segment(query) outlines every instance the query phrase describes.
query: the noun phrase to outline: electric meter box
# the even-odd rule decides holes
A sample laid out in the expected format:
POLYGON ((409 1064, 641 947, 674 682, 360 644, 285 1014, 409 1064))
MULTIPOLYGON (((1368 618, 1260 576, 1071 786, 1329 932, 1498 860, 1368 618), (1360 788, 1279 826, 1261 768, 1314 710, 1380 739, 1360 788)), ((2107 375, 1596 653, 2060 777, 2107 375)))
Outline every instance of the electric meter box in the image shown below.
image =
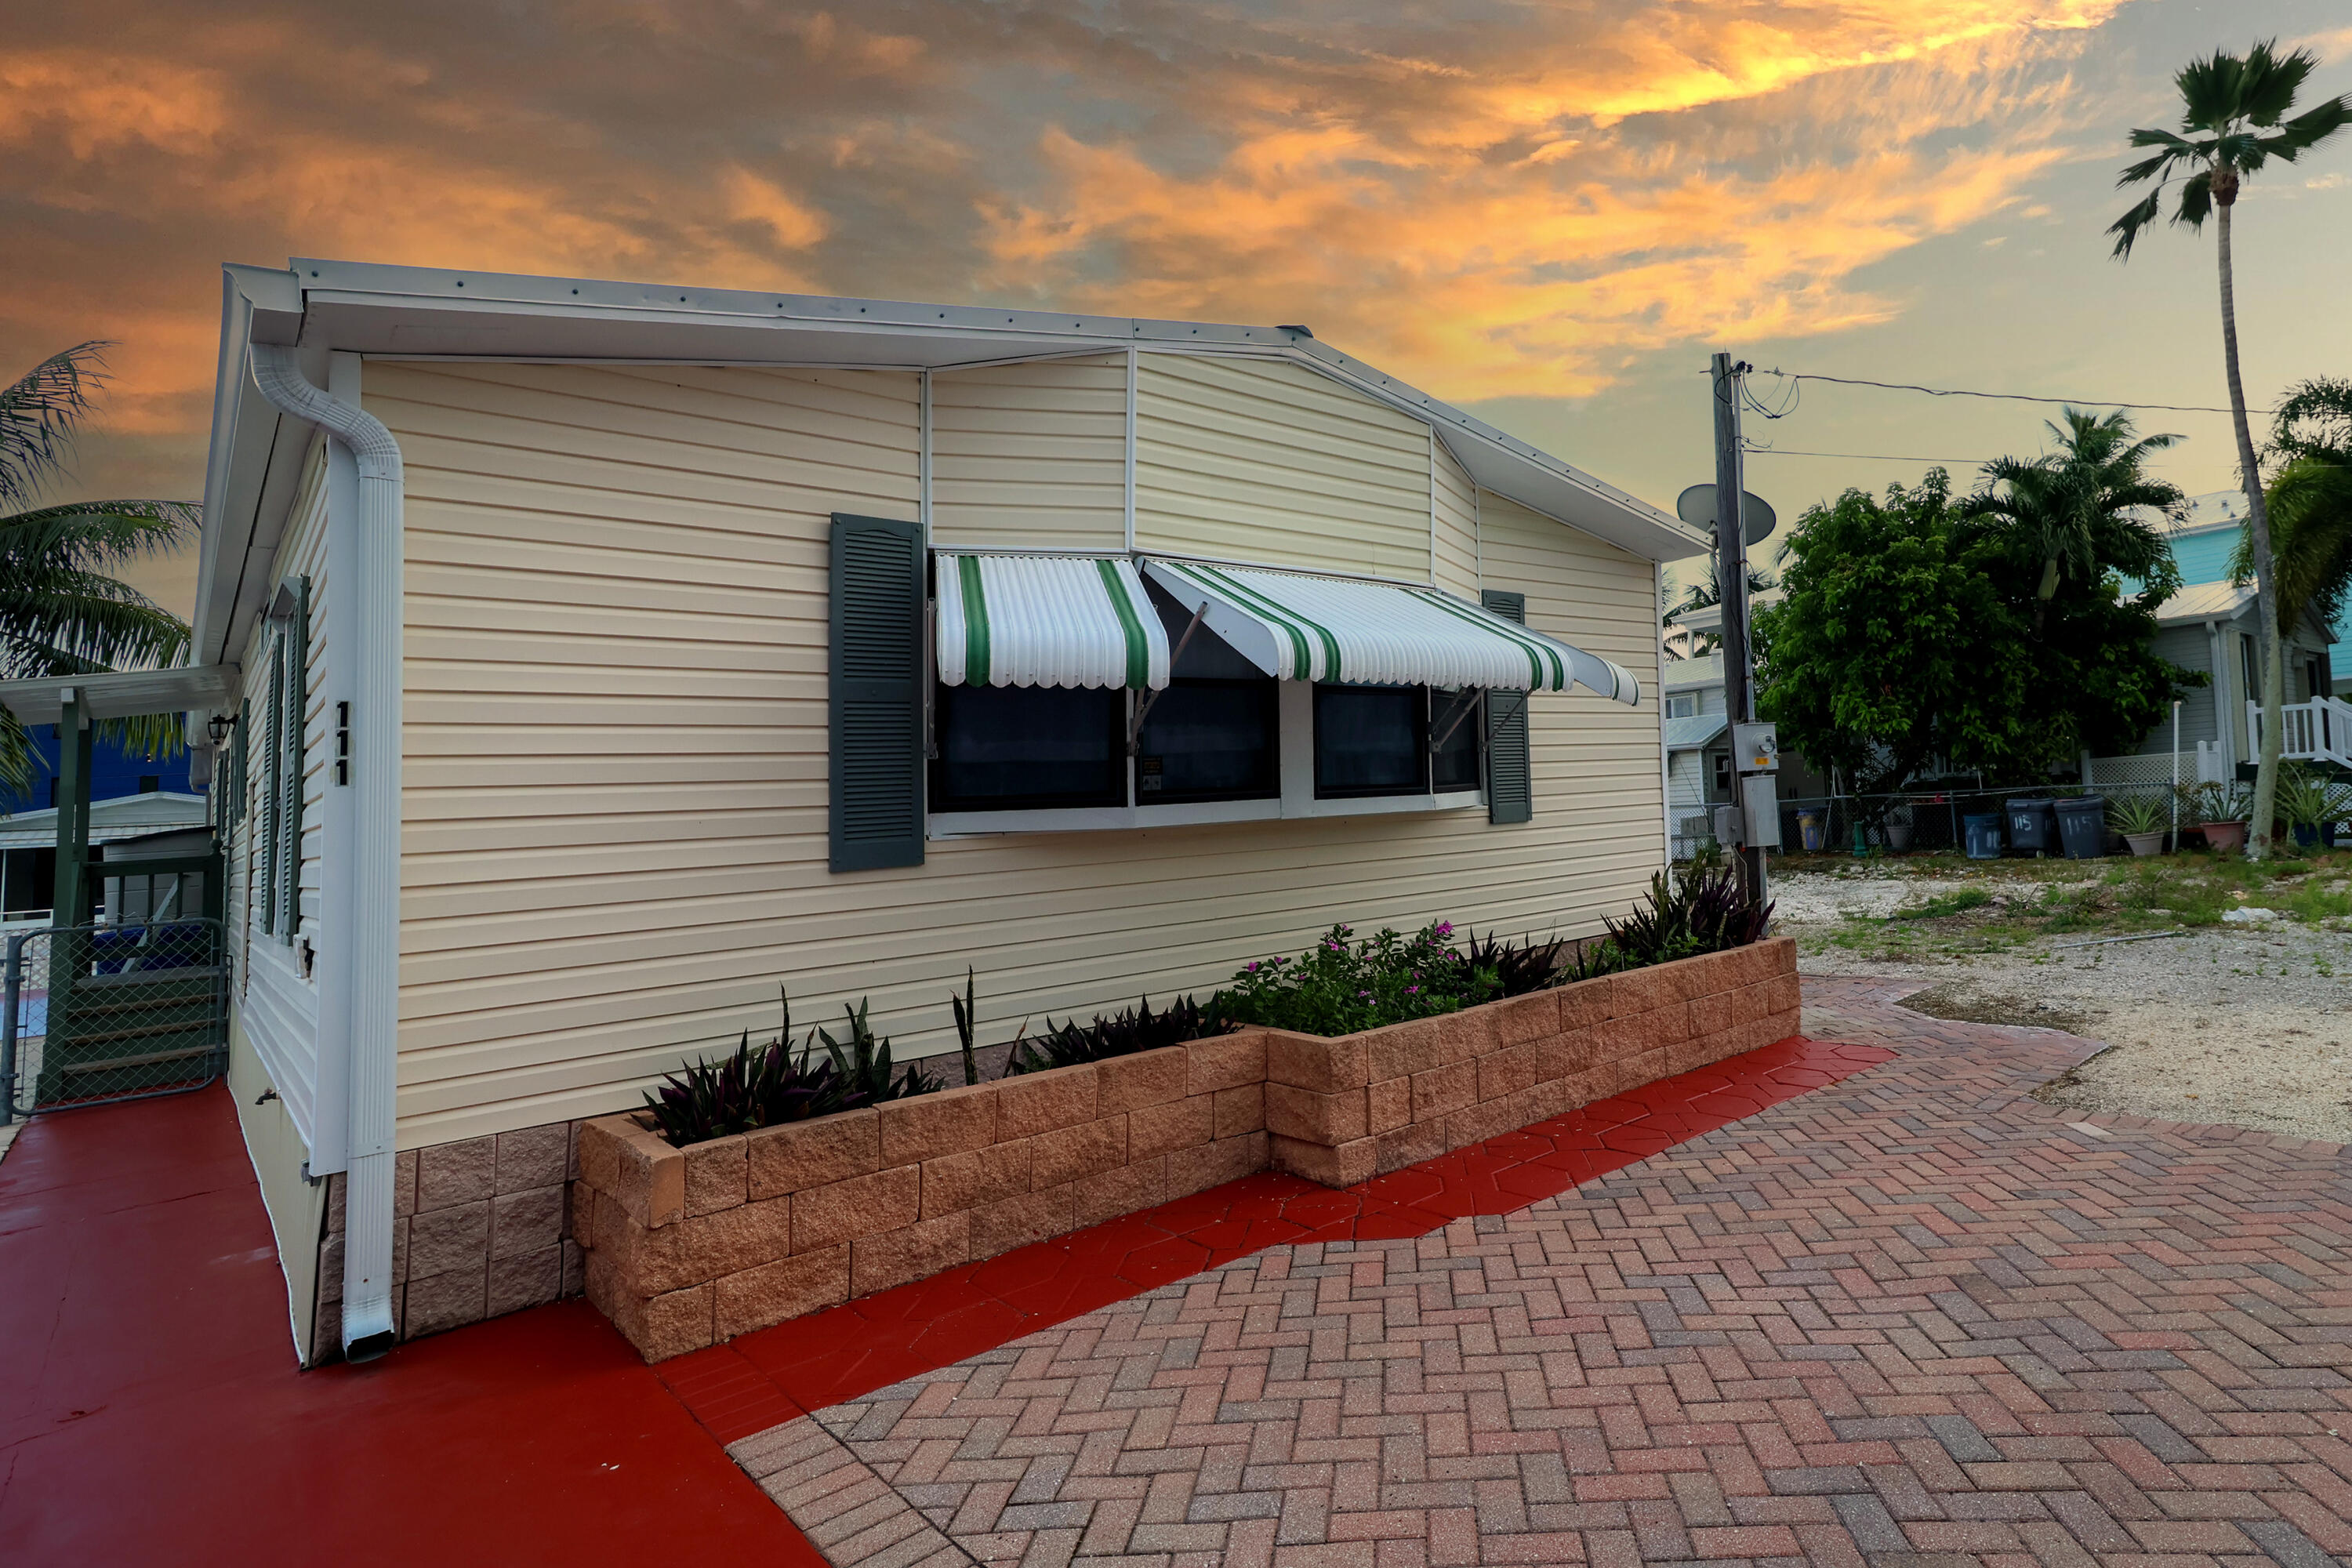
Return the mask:
POLYGON ((1781 844, 1780 823, 1776 778, 1768 773, 1743 775, 1740 782, 1746 832, 1743 842, 1748 848, 1779 847, 1781 844))
POLYGON ((1733 725, 1735 770, 1743 774, 1778 773, 1779 758, 1776 727, 1772 723, 1756 722, 1733 725))

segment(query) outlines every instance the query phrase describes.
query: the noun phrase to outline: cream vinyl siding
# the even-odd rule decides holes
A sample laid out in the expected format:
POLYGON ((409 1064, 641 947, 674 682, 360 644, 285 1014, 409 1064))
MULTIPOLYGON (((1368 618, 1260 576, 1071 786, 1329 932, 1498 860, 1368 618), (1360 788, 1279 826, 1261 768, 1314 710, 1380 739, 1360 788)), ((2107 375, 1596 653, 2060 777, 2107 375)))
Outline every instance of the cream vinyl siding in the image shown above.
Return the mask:
MULTIPOLYGON (((917 492, 917 378, 885 373, 368 364, 365 402, 401 438, 408 468, 401 1143, 406 1148, 625 1108, 660 1073, 775 1026, 779 985, 790 987, 796 1026, 834 1024, 862 996, 903 1058, 952 1049, 948 998, 974 966, 984 1043, 1005 1040, 1017 1026, 1212 989, 1249 958, 1301 947, 1335 920, 1409 929, 1443 917, 1486 931, 1586 932, 1630 905, 1659 862, 1658 731, 1654 697, 1635 714, 1586 693, 1536 698, 1535 821, 1497 829, 1478 811, 934 840, 921 867, 835 875, 826 870, 826 556, 830 511, 910 517, 917 492)), ((1489 584, 1527 591, 1530 622, 1637 669, 1654 662, 1650 565, 1528 512, 1506 510, 1507 569, 1489 545, 1489 584)))
POLYGON ((1180 353, 1144 353, 1139 361, 1136 448, 1136 543, 1138 550, 1427 582, 1430 575, 1430 441, 1428 426, 1303 367, 1279 361, 1242 361, 1180 353))
POLYGON ((1478 492, 1468 474, 1441 441, 1434 444, 1434 585, 1475 602, 1479 589, 1478 492))
POLYGON ((268 780, 269 700, 275 642, 286 624, 259 617, 243 657, 244 692, 251 716, 243 816, 226 860, 225 922, 236 975, 235 1001, 242 1029, 306 1142, 313 1136, 318 1075, 319 998, 314 978, 303 974, 299 942, 320 946, 325 769, 331 716, 324 711, 329 637, 325 603, 327 493, 324 442, 313 446, 271 570, 270 600, 288 576, 307 575, 311 578, 307 668, 299 684, 304 741, 301 831, 295 942, 263 930, 259 879, 266 866, 257 832, 265 816, 262 793, 268 780))
POLYGON ((1125 542, 1127 364, 1124 353, 933 373, 930 386, 931 536, 942 547, 1120 550, 1125 542))

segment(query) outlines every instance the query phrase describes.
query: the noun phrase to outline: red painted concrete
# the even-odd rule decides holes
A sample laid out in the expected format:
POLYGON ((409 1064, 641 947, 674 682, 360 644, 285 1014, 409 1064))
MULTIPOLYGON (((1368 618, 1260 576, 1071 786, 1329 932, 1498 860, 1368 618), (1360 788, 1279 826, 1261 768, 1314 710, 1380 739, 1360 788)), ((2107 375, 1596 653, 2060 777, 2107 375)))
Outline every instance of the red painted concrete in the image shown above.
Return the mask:
POLYGON ((1283 1243, 1419 1237, 1465 1215, 1508 1213, 1892 1058, 1885 1048, 1792 1039, 1630 1092, 1339 1192, 1270 1173, 952 1270, 659 1364, 669 1387, 722 1444, 954 1362, 1182 1278, 1283 1243))
POLYGON ((648 1368, 584 1302, 569 1302, 420 1341, 368 1367, 296 1372, 270 1232, 225 1090, 44 1118, 26 1130, 0 1168, 0 1558, 30 1563, 582 1563, 707 1555, 813 1568, 824 1561, 717 1446, 1194 1273, 1286 1241, 1423 1235, 1465 1215, 1506 1213, 1888 1058, 1890 1050, 1790 1040, 1339 1193, 1281 1175, 1257 1176, 648 1368))
POLYGON ((191 1096, 45 1117, 26 1130, 0 1168, 0 1559, 28 1563, 584 1563, 725 1553, 739 1561, 818 1565, 823 1560, 665 1392, 661 1383, 592 1310, 578 1301, 418 1342, 368 1367, 295 1371, 282 1276, 225 1089, 191 1096))

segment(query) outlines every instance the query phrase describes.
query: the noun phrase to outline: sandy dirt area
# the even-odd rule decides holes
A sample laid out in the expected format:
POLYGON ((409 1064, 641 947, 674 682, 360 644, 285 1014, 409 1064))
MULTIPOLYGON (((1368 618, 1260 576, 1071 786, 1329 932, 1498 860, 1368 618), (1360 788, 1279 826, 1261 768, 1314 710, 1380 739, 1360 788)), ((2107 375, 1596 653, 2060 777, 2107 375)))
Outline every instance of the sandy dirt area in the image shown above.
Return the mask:
MULTIPOLYGON (((2037 941, 1997 952, 1912 954, 1896 963, 1834 946, 1805 952, 1803 972, 1915 977, 1922 987, 1905 1005, 1941 1017, 2056 1028, 2105 1043, 2110 1048, 2043 1091, 2042 1099, 2063 1107, 2190 1121, 2218 1121, 2312 1138, 2352 1142, 2352 939, 2342 931, 2284 923, 2260 927, 2201 928, 2179 936, 2090 945, 2085 936, 2037 941)), ((1782 929, 1801 937, 1849 927, 1853 920, 1884 920, 1897 908, 1958 888, 1924 878, 1890 880, 1793 876, 1774 888, 1782 929)))

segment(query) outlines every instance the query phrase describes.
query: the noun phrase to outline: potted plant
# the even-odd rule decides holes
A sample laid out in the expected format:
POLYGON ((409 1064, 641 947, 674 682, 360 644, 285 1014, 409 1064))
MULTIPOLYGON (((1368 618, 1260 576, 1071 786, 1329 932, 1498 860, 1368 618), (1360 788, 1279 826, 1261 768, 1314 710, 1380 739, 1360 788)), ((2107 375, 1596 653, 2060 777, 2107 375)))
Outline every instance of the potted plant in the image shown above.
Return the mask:
POLYGON ((1884 830, 1886 846, 1890 852, 1897 854, 1906 853, 1911 845, 1914 832, 1914 823, 1911 809, 1906 805, 1895 807, 1885 819, 1884 830))
POLYGON ((2121 834, 2134 857, 2147 857, 2161 853, 2171 816, 2167 800, 2151 792, 2121 796, 2109 802, 2108 819, 2116 831, 2121 834))
POLYGON ((2284 770, 2277 792, 2278 814, 2289 826, 2298 847, 2309 848, 2332 840, 2337 786, 2304 768, 2292 765, 2284 770))
POLYGON ((2243 786, 2231 783, 2213 782, 2198 785, 2193 794, 2194 816, 2210 848, 2225 854, 2243 848, 2251 802, 2243 786))

